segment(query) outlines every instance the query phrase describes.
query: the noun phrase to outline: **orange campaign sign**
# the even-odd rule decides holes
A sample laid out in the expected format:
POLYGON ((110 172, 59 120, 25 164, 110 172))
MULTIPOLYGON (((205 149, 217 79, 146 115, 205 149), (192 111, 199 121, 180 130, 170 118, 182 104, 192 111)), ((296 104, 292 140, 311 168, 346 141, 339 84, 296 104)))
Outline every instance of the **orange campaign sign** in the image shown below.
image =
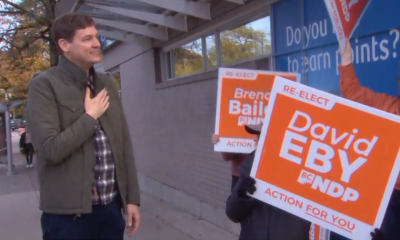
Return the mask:
POLYGON ((220 68, 219 73, 216 117, 215 126, 215 134, 220 135, 220 141, 213 146, 215 151, 247 153, 251 152, 255 149, 254 136, 247 133, 244 127, 245 124, 258 124, 264 122, 265 110, 268 104, 271 90, 276 76, 281 76, 294 81, 300 81, 300 75, 295 73, 289 73, 238 69, 220 68))
POLYGON ((322 228, 319 225, 312 223, 310 227, 309 236, 309 240, 328 240, 330 239, 330 235, 329 230, 322 228))
POLYGON ((400 169, 400 117, 279 77, 276 77, 270 97, 265 119, 250 175, 256 179, 256 191, 252 196, 351 239, 369 239, 371 230, 380 227, 400 169))
POLYGON ((325 4, 326 6, 338 39, 340 47, 344 49, 346 41, 346 38, 350 38, 354 30, 357 26, 362 16, 370 2, 370 0, 325 0, 325 4))

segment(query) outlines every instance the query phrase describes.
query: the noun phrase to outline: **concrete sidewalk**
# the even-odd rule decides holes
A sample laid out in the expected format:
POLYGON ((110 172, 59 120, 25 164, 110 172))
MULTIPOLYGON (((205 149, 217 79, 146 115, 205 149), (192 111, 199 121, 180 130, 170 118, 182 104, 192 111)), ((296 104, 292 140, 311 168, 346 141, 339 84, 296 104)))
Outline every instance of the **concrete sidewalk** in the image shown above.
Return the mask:
MULTIPOLYGON (((38 208, 39 202, 38 183, 35 168, 29 169, 25 169, 25 160, 18 152, 18 134, 13 133, 13 146, 15 169, 15 174, 12 176, 6 176, 6 171, 0 170, 0 235, 1 240, 20 240, 24 239, 35 240, 41 239, 41 232, 40 219, 41 213, 38 208)), ((199 240, 228 240, 237 239, 238 237, 191 215, 175 209, 168 205, 146 195, 142 193, 141 216, 141 225, 138 233, 130 239, 127 235, 124 239, 151 240, 163 239, 184 240, 194 239, 199 240)))

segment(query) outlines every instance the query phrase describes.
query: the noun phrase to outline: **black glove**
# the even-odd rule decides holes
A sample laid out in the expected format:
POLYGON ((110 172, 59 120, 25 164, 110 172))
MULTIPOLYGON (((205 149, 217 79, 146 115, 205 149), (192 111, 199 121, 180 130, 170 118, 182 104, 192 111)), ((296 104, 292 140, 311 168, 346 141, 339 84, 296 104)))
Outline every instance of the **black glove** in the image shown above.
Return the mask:
POLYGON ((380 229, 377 229, 377 228, 372 232, 369 234, 372 236, 372 240, 384 240, 383 233, 384 232, 380 229))
POLYGON ((252 177, 248 176, 246 177, 244 177, 240 183, 238 184, 240 184, 238 188, 238 194, 239 198, 249 198, 249 196, 245 193, 249 192, 247 193, 253 194, 256 190, 255 184, 256 182, 252 177))

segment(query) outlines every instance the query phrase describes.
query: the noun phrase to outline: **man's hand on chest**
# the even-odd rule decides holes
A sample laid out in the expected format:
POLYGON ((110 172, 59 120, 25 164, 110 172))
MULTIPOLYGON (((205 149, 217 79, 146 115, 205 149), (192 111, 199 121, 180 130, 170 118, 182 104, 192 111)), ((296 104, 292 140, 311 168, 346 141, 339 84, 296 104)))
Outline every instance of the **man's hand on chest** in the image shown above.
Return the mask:
POLYGON ((85 112, 96 120, 101 116, 102 116, 109 106, 109 97, 106 89, 104 89, 97 94, 98 95, 92 98, 91 95, 91 90, 88 86, 86 89, 85 104, 85 112))

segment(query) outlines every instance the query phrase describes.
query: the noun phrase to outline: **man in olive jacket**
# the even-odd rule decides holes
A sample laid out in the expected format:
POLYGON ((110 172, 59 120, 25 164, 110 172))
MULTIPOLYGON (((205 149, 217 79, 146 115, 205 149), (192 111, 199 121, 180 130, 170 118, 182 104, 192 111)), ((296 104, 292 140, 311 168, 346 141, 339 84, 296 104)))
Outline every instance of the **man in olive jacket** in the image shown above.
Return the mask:
POLYGON ((27 121, 32 137, 32 142, 37 152, 38 173, 40 188, 40 208, 43 212, 41 220, 43 239, 118 239, 122 240, 126 224, 121 210, 124 209, 127 214, 127 224, 131 235, 135 233, 139 226, 140 215, 139 211, 140 195, 135 164, 129 131, 121 102, 110 78, 94 71, 93 65, 101 60, 100 46, 96 29, 92 18, 78 13, 70 13, 56 19, 52 27, 53 40, 60 53, 59 65, 50 69, 33 79, 29 85, 27 109, 27 121))

